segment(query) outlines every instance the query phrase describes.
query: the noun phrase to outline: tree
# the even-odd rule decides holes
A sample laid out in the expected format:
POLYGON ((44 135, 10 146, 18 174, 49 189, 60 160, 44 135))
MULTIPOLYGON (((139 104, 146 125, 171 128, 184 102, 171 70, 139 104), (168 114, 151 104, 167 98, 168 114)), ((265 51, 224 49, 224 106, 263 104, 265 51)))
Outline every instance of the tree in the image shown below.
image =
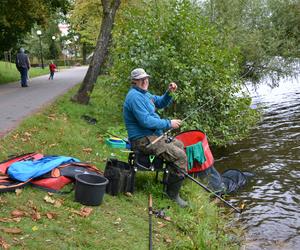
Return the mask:
POLYGON ((176 102, 175 109, 164 110, 162 116, 184 118, 189 114, 194 113, 183 124, 183 129, 201 129, 207 133, 211 142, 222 144, 240 138, 245 135, 257 120, 257 112, 249 107, 251 101, 248 95, 242 91, 243 82, 239 78, 239 60, 240 52, 238 48, 234 46, 228 47, 223 45, 218 27, 202 14, 202 10, 197 3, 187 0, 174 1, 160 0, 149 1, 133 5, 129 5, 123 13, 122 18, 114 30, 114 45, 111 51, 113 65, 111 72, 114 77, 114 87, 125 93, 130 85, 128 77, 133 68, 142 67, 151 75, 150 82, 150 91, 159 95, 166 89, 169 82, 174 81, 179 85, 178 91, 174 97, 176 102), (124 83, 128 82, 127 87, 124 83))
POLYGON ((254 0, 250 1, 240 0, 230 0, 226 1, 220 0, 206 0, 203 5, 204 12, 218 28, 223 45, 230 47, 233 45, 239 47, 241 52, 239 63, 242 75, 250 80, 254 83, 259 83, 267 74, 272 80, 271 84, 276 85, 280 77, 292 74, 296 68, 293 67, 296 56, 299 58, 300 44, 300 4, 298 0, 254 0))
POLYGON ((8 50, 13 48, 24 39, 31 29, 35 24, 42 25, 46 25, 50 14, 58 10, 66 13, 69 6, 69 0, 28 0, 24 1, 18 0, 14 1, 6 0, 2 0, 0 7, 0 31, 1 29, 0 38, 1 42, 0 47, 0 51, 8 50))
POLYGON ((87 54, 94 50, 95 46, 97 42, 97 33, 94 31, 99 29, 101 23, 102 13, 102 8, 100 0, 92 0, 88 1, 82 0, 77 0, 74 5, 74 7, 70 13, 70 25, 71 29, 78 34, 80 38, 80 42, 82 45, 82 50, 83 64, 86 64, 86 60, 87 54))
POLYGON ((95 50, 87 72, 83 81, 78 91, 71 99, 73 101, 82 104, 88 104, 90 99, 90 95, 92 92, 101 68, 103 65, 107 57, 109 45, 111 40, 113 27, 116 13, 120 5, 121 0, 101 0, 102 4, 103 11, 103 15, 99 34, 95 50))
POLYGON ((72 29, 77 32, 80 36, 81 42, 86 44, 88 46, 95 46, 97 41, 97 33, 94 31, 99 29, 101 23, 102 13, 102 8, 100 0, 92 0, 88 1, 82 0, 77 0, 72 11, 70 13, 70 24, 72 29))

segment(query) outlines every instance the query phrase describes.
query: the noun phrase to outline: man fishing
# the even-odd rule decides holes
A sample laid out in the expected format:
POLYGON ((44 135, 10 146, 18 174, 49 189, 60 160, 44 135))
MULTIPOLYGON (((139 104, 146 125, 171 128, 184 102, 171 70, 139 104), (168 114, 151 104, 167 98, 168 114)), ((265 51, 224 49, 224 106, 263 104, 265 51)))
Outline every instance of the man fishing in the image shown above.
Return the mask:
MULTIPOLYGON (((164 108, 171 104, 172 100, 171 92, 176 92, 177 86, 175 82, 170 83, 167 91, 161 96, 153 95, 148 91, 150 74, 149 76, 143 68, 136 68, 131 73, 131 79, 132 85, 126 97, 123 107, 123 115, 129 139, 133 150, 137 150, 143 153, 158 156, 182 169, 186 170, 187 162, 187 158, 184 149, 183 143, 175 139, 170 142, 165 138, 162 139, 153 144, 150 143, 163 134, 163 131, 171 128, 175 129, 179 128, 181 124, 181 120, 177 119, 161 119, 159 115, 155 112, 157 108, 164 108)), ((182 199, 178 194, 184 179, 184 175, 172 168, 168 178, 167 189, 166 191, 169 198, 175 201, 180 207, 187 207, 187 202, 182 199)))

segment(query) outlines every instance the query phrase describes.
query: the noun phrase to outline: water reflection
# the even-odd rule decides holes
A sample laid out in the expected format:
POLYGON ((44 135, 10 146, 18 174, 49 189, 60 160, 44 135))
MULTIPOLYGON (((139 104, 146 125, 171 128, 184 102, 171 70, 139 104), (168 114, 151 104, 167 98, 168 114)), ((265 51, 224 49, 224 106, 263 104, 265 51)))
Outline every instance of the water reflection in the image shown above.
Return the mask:
POLYGON ((244 225, 247 235, 246 249, 250 250, 263 249, 300 249, 300 191, 299 187, 300 169, 300 89, 299 80, 287 79, 280 82, 279 88, 271 89, 265 85, 255 91, 251 90, 253 98, 253 106, 262 108, 263 112, 263 119, 259 125, 253 130, 250 137, 227 148, 217 149, 213 151, 216 161, 216 167, 223 170, 231 168, 237 168, 246 171, 251 171, 257 175, 237 196, 246 203, 246 209, 240 218, 241 225, 244 225))

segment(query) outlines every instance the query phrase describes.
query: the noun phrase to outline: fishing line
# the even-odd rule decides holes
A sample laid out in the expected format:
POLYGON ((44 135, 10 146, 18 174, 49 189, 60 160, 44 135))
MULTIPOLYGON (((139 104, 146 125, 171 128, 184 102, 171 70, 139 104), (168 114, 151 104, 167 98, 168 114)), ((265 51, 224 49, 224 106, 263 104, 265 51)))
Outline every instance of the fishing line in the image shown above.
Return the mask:
MULTIPOLYGON (((217 97, 219 97, 219 95, 215 95, 213 98, 199 107, 190 112, 190 114, 188 114, 185 118, 181 120, 181 123, 188 119, 190 117, 195 113, 199 111, 201 109, 206 105, 210 103, 217 97)), ((152 145, 153 145, 159 141, 169 133, 173 130, 175 129, 173 128, 171 128, 166 131, 160 136, 155 139, 155 140, 151 142, 146 146, 147 148, 151 146, 152 145)), ((214 104, 212 107, 215 106, 214 104)))

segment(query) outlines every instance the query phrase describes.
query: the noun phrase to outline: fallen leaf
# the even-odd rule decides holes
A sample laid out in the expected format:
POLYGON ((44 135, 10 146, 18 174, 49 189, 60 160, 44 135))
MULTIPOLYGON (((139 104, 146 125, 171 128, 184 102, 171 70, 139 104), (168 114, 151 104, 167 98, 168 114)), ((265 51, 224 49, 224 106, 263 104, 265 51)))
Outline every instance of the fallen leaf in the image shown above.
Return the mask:
MULTIPOLYGON (((16 237, 13 237, 13 240, 15 244, 18 244, 22 241, 16 237)), ((21 244, 22 244, 22 243, 21 242, 21 244)))
POLYGON ((2 231, 6 233, 13 234, 18 234, 22 233, 22 230, 18 228, 1 228, 2 231))
POLYGON ((83 148, 82 151, 84 151, 84 152, 89 154, 90 153, 92 152, 92 148, 83 148))
POLYGON ((21 217, 18 217, 14 218, 0 218, 0 222, 4 223, 9 222, 20 222, 21 221, 21 217))
POLYGON ((44 198, 44 202, 45 201, 48 203, 54 204, 55 202, 55 200, 49 196, 47 194, 44 198))
POLYGON ((31 217, 33 221, 37 221, 41 219, 41 216, 39 212, 34 212, 31 217))
POLYGON ((25 132, 24 135, 28 137, 31 137, 32 136, 29 132, 25 132))
POLYGON ((172 217, 166 216, 162 218, 167 221, 172 221, 171 218, 172 217))
POLYGON ((9 249, 10 247, 10 246, 4 239, 0 237, 0 247, 4 249, 9 249))
POLYGON ((93 210, 93 209, 88 207, 84 207, 79 211, 73 210, 73 214, 74 213, 81 216, 82 217, 88 217, 91 213, 93 210))
POLYGON ((126 192, 125 195, 129 197, 132 197, 133 196, 132 193, 128 192, 126 192))
POLYGON ((57 218, 57 213, 52 212, 48 212, 47 214, 46 212, 46 215, 48 219, 53 219, 57 218))
POLYGON ((52 121, 56 120, 56 115, 54 114, 50 114, 48 117, 48 119, 52 120, 52 121))
POLYGON ((171 243, 173 241, 169 238, 164 238, 164 241, 167 243, 171 243))
POLYGON ((18 223, 19 222, 21 221, 21 217, 15 217, 17 218, 12 218, 13 221, 18 223))
POLYGON ((32 231, 37 231, 38 229, 38 227, 37 226, 33 226, 32 229, 32 231))
POLYGON ((60 200, 55 200, 54 205, 54 207, 58 208, 62 206, 62 201, 60 200))
POLYGON ((0 218, 0 222, 5 222, 3 223, 8 222, 12 222, 12 219, 10 218, 0 218))
POLYGON ((28 200, 27 205, 27 206, 31 208, 36 209, 36 206, 35 206, 33 201, 32 200, 28 200))
POLYGON ((159 228, 162 228, 166 226, 167 225, 159 221, 157 223, 159 228))
POLYGON ((121 218, 117 218, 115 222, 112 223, 115 225, 116 225, 120 224, 121 220, 121 218))
POLYGON ((85 207, 84 206, 81 210, 81 212, 84 218, 85 217, 86 217, 90 215, 93 210, 93 208, 85 207))
POLYGON ((18 133, 12 136, 14 139, 18 139, 19 135, 18 133))
POLYGON ((28 234, 26 235, 22 235, 24 236, 20 237, 20 240, 23 240, 30 237, 30 235, 28 234))
POLYGON ((15 190, 16 196, 19 196, 22 192, 24 190, 20 189, 17 189, 15 190))
POLYGON ((11 216, 14 217, 24 217, 26 215, 24 211, 18 210, 14 210, 11 212, 11 216))

